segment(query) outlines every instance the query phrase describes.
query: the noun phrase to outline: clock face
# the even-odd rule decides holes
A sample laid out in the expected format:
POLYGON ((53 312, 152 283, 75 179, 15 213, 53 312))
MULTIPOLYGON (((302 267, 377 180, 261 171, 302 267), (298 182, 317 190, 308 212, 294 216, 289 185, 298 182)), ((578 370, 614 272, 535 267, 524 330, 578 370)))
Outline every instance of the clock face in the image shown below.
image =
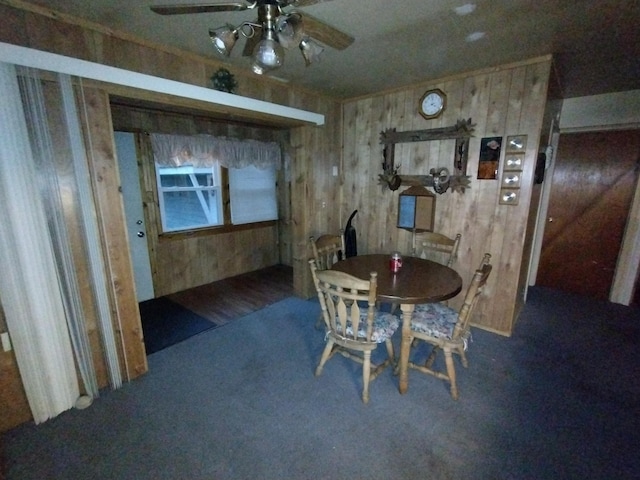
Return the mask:
POLYGON ((426 92, 421 101, 420 108, 420 113, 426 118, 432 118, 436 117, 444 110, 445 104, 445 94, 439 90, 433 90, 426 92))
POLYGON ((435 114, 442 108, 443 102, 442 98, 436 93, 432 93, 427 96, 423 102, 423 110, 426 114, 431 115, 435 114))

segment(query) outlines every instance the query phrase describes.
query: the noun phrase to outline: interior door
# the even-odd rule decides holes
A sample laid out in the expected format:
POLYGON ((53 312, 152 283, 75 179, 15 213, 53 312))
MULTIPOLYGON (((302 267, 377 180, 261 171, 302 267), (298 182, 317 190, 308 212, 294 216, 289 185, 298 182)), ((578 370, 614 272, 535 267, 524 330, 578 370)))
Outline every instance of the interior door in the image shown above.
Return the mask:
POLYGON ((115 132, 115 139, 123 199, 131 256, 133 267, 137 301, 140 302, 154 298, 154 293, 144 218, 136 151, 134 134, 127 132, 115 132))
POLYGON ((634 190, 638 177, 638 164, 640 157, 640 130, 626 130, 564 134, 560 136, 552 182, 547 221, 544 234, 536 284, 602 299, 608 299, 634 190))

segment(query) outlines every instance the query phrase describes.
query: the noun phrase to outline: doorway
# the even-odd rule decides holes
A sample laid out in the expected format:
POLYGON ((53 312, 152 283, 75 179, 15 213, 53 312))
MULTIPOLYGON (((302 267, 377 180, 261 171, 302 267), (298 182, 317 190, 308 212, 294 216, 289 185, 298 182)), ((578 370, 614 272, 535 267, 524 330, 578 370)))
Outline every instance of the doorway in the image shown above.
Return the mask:
POLYGON ((127 230, 133 269, 137 301, 140 302, 154 298, 154 292, 146 232, 142 198, 139 177, 135 138, 133 133, 116 131, 114 134, 118 163, 127 230))
POLYGON ((536 284, 605 300, 609 297, 618 257, 634 192, 638 178, 638 166, 640 158, 640 130, 573 133, 560 135, 555 166, 552 178, 551 192, 536 284))

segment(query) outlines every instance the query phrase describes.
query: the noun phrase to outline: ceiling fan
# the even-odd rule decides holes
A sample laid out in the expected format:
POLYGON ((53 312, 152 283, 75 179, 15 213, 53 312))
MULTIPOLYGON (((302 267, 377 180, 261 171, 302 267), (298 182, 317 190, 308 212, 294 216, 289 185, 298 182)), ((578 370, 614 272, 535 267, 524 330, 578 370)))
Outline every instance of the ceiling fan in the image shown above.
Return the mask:
POLYGON ((190 4, 159 5, 149 7, 153 12, 163 15, 205 13, 229 11, 257 10, 257 20, 253 22, 247 21, 235 26, 228 24, 215 29, 210 29, 209 34, 216 51, 223 56, 229 56, 240 35, 247 39, 243 52, 244 56, 253 56, 252 70, 258 74, 263 74, 282 66, 284 59, 284 49, 299 46, 307 66, 319 59, 319 55, 324 49, 322 44, 341 50, 346 48, 354 42, 353 37, 307 14, 297 11, 294 7, 303 7, 331 0, 247 0, 243 2, 229 2, 190 4))

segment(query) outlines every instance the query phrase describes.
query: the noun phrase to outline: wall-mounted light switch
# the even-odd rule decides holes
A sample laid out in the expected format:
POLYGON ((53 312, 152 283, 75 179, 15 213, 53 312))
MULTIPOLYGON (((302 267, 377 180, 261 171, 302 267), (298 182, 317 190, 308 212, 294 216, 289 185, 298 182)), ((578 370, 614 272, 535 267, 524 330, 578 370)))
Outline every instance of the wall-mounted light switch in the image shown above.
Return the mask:
POLYGON ((334 165, 332 168, 332 175, 334 176, 338 176, 338 167, 334 165))
POLYGON ((4 352, 8 352, 12 350, 12 347, 10 339, 9 334, 8 332, 4 332, 0 334, 2 346, 4 352))

